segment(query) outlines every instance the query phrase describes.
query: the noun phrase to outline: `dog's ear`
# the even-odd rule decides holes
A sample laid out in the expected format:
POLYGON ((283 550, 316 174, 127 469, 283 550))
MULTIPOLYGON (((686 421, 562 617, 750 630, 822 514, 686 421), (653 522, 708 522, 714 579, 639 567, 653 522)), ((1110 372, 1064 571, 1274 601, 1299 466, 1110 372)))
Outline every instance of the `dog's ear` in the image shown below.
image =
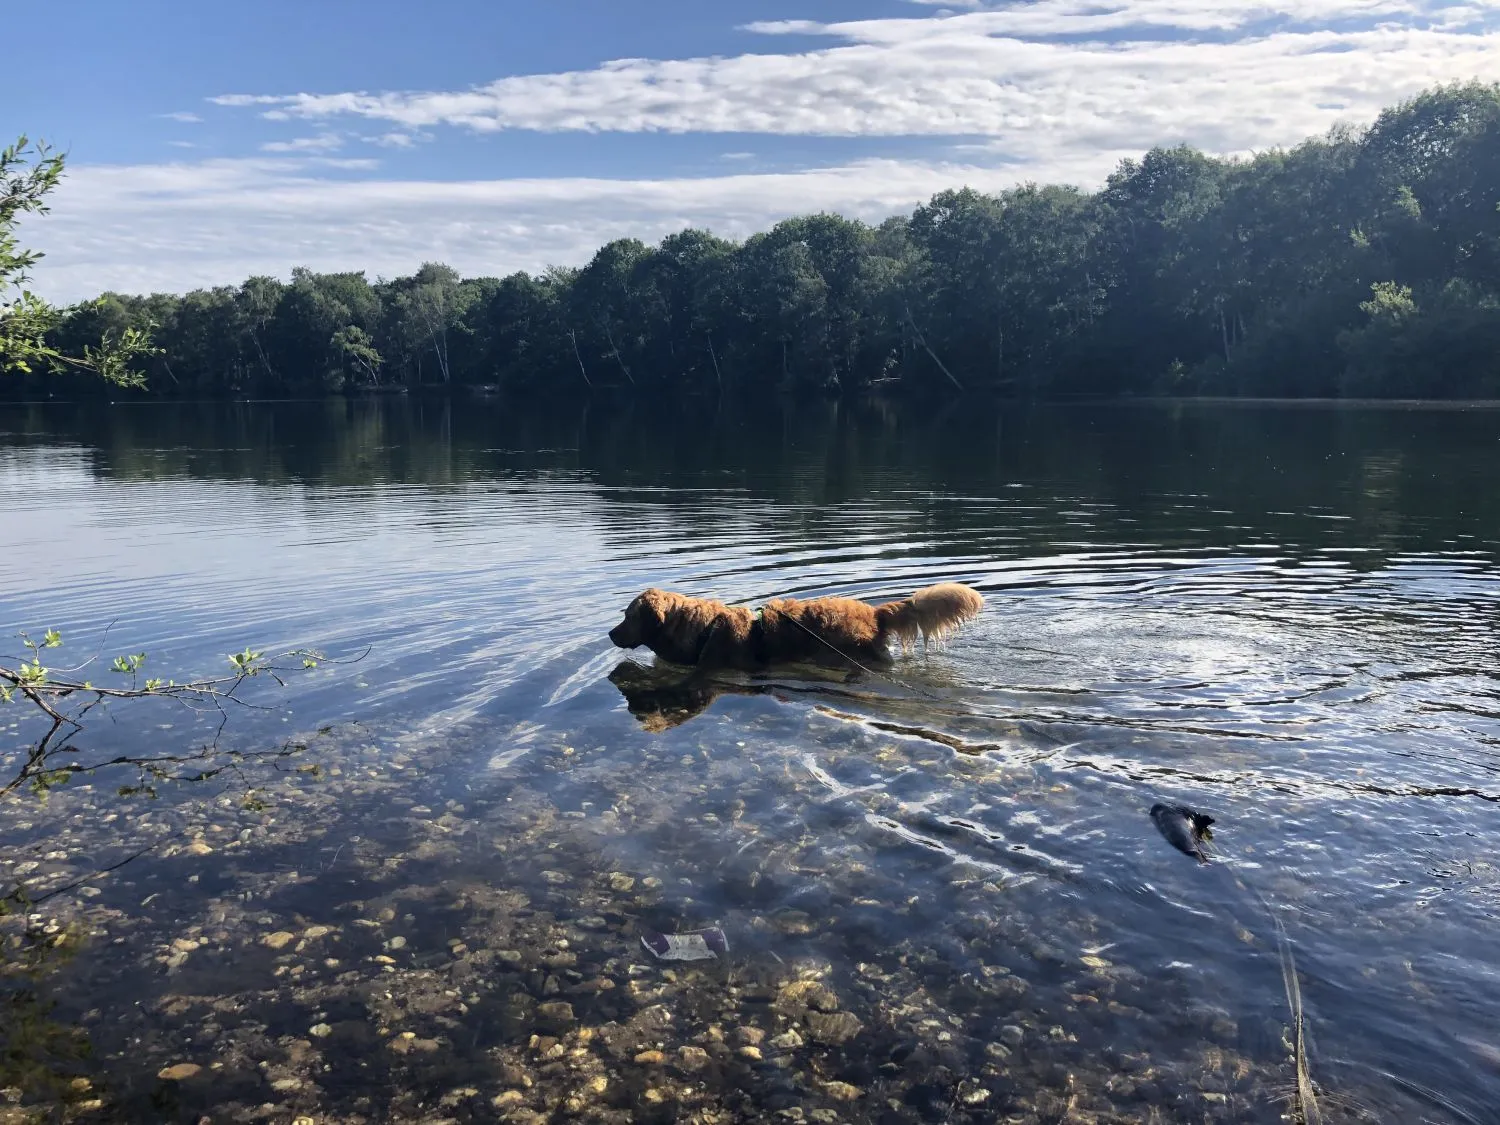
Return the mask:
POLYGON ((660 615, 652 610, 648 603, 655 590, 649 590, 634 597, 626 607, 621 620, 609 633, 610 641, 621 648, 633 648, 643 644, 649 644, 650 637, 660 625, 660 615))
POLYGON ((664 623, 673 606, 674 596, 657 588, 649 588, 638 596, 632 608, 636 608, 643 618, 648 619, 657 624, 664 623))
POLYGON ((638 595, 627 609, 625 617, 634 634, 637 643, 651 647, 665 625, 671 607, 672 595, 655 588, 650 588, 638 595))
POLYGON ((705 630, 712 627, 712 614, 703 603, 696 599, 680 595, 665 593, 653 611, 658 613, 660 635, 668 639, 672 645, 682 653, 696 653, 700 648, 705 630))

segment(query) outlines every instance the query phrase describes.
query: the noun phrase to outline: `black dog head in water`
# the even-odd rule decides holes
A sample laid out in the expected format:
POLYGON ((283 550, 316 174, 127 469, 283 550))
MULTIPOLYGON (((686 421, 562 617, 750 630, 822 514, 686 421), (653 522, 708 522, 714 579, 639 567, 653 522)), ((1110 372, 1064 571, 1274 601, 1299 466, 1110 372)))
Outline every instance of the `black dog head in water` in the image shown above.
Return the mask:
POLYGON ((1151 807, 1149 815, 1162 835, 1178 850, 1197 859, 1201 863, 1209 863, 1208 858, 1202 847, 1202 841, 1213 839, 1210 830, 1215 818, 1197 812, 1185 806, 1157 803, 1151 807))

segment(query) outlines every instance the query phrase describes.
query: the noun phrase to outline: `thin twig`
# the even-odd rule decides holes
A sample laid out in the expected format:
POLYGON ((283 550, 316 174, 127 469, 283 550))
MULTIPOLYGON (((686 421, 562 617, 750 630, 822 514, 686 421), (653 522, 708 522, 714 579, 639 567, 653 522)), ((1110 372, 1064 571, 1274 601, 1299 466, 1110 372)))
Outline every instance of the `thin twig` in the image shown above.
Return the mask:
POLYGON ((167 841, 163 838, 135 852, 118 862, 97 870, 67 885, 54 889, 34 898, 27 896, 25 901, 30 905, 37 905, 49 899, 73 890, 95 879, 119 869, 138 858, 162 846, 167 841))

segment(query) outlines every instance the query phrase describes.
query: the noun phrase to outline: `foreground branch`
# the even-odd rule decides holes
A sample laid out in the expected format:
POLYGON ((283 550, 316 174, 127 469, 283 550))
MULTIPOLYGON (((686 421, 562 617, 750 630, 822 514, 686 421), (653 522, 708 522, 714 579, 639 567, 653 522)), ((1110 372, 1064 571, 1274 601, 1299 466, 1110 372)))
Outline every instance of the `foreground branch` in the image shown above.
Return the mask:
POLYGON ((271 656, 249 649, 229 656, 229 674, 183 682, 141 677, 146 653, 114 657, 109 671, 129 679, 125 686, 103 686, 77 676, 100 658, 96 655, 77 667, 57 674, 43 664, 44 653, 62 646, 62 636, 51 629, 39 640, 20 634, 28 655, 17 661, 0 663, 0 704, 29 703, 44 720, 46 731, 27 749, 15 775, 0 783, 0 801, 25 787, 39 796, 81 773, 93 773, 113 766, 130 765, 142 770, 142 786, 130 787, 130 792, 148 788, 150 779, 205 780, 255 757, 283 757, 296 750, 288 747, 258 755, 233 754, 222 764, 206 764, 222 755, 217 745, 232 703, 249 709, 260 706, 240 698, 241 689, 251 680, 265 677, 284 687, 286 675, 295 670, 313 670, 323 663, 349 663, 354 661, 330 661, 321 653, 307 649, 290 650, 271 656), (121 756, 83 766, 75 759, 80 750, 69 741, 84 728, 84 720, 92 709, 117 700, 167 699, 199 715, 218 715, 218 726, 210 743, 199 750, 148 758, 121 756), (191 774, 173 777, 167 767, 189 763, 206 763, 191 774))

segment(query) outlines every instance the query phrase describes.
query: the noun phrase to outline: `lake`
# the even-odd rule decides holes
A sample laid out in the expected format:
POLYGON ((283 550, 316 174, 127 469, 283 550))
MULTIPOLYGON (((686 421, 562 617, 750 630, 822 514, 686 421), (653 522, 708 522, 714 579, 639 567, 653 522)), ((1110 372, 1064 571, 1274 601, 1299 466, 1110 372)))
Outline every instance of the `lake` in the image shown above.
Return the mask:
MULTIPOLYGON (((547 409, 394 397, 386 401, 0 406, 0 507, 8 565, 0 606, 3 632, 61 630, 58 663, 144 651, 151 676, 221 674, 230 651, 316 647, 332 661, 254 690, 225 722, 162 701, 122 702, 89 716, 78 760, 178 758, 219 739, 197 762, 104 767, 39 798, 20 790, 0 804, 0 894, 22 883, 29 901, 0 922, 0 1121, 40 1114, 123 1121, 514 1121, 853 1122, 1279 1122, 1312 1090, 1321 1121, 1500 1121, 1500 669, 1500 409, 1208 403, 661 405, 581 401, 547 409), (947 578, 981 589, 987 609, 952 642, 877 674, 729 676, 693 683, 605 639, 632 595, 652 585, 752 604, 779 594, 894 598, 947 578), (1214 816, 1213 863, 1173 850, 1147 813, 1160 800, 1214 816), (656 961, 642 935, 721 927, 729 950, 711 961, 656 961)), ((19 702, 0 710, 0 752, 12 774, 38 725, 19 702)))

